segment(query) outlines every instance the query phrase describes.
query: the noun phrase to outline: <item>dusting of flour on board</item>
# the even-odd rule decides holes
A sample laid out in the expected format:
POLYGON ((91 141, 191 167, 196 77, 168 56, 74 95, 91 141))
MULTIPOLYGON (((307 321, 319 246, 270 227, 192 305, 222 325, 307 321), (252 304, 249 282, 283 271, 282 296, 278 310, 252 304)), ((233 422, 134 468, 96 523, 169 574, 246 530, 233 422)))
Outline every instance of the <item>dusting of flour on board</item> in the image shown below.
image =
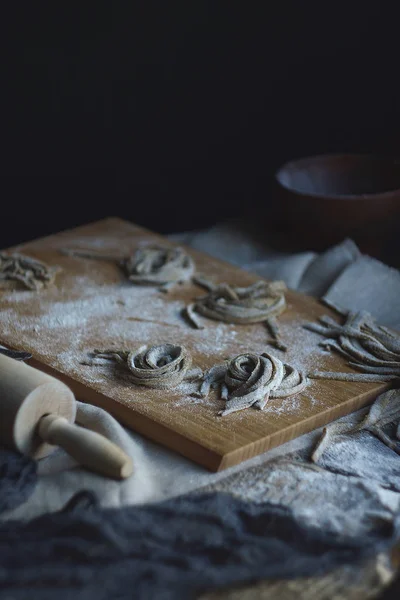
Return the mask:
MULTIPOLYGON (((320 359, 325 354, 318 348, 318 337, 315 333, 305 330, 300 322, 295 324, 279 319, 281 337, 289 348, 285 354, 268 344, 269 333, 263 324, 240 326, 204 319, 205 329, 195 330, 183 319, 182 310, 185 305, 178 292, 171 299, 152 286, 136 286, 122 280, 112 284, 98 284, 96 262, 85 260, 80 262, 80 274, 73 276, 66 273, 59 287, 41 294, 39 303, 32 302, 35 292, 10 291, 3 294, 4 309, 1 315, 2 333, 11 337, 17 327, 23 338, 26 350, 34 340, 40 339, 42 355, 47 358, 49 364, 74 377, 84 373, 85 380, 99 390, 110 388, 115 398, 125 403, 144 401, 137 387, 107 362, 92 367, 82 364, 94 348, 134 349, 145 344, 158 344, 165 341, 191 346, 194 365, 207 368, 242 353, 251 352, 260 354, 266 351, 276 355, 280 359, 306 372, 319 366, 320 359), (33 307, 27 314, 19 309, 22 304, 33 307)), ((213 393, 208 400, 192 397, 193 384, 183 384, 171 393, 171 411, 180 408, 194 409, 200 405, 217 413, 223 403, 213 393)), ((317 402, 307 391, 303 395, 282 399, 270 400, 263 412, 271 414, 288 414, 300 411, 306 402, 317 402)), ((88 244, 93 248, 114 249, 115 240, 93 240, 88 244)), ((244 411, 230 417, 235 420, 243 418, 244 411)), ((165 391, 159 398, 165 403, 165 391)), ((84 245, 84 240, 77 240, 77 245, 84 245)))

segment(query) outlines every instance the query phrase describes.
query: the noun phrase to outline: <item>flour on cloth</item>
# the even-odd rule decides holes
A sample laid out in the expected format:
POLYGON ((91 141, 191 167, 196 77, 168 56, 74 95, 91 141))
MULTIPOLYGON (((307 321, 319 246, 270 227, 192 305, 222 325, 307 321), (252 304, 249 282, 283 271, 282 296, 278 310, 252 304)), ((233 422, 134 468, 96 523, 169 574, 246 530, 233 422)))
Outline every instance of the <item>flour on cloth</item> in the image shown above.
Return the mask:
POLYGON ((281 458, 270 462, 262 467, 254 467, 233 474, 217 483, 202 488, 199 492, 227 492, 249 502, 260 504, 267 502, 292 509, 308 527, 317 528, 332 534, 341 535, 345 532, 351 537, 357 538, 367 534, 374 526, 374 520, 390 522, 400 507, 400 494, 387 490, 382 490, 376 481, 368 482, 356 476, 350 477, 337 473, 331 472, 317 466, 286 458, 281 458))
POLYGON ((385 488, 400 492, 400 481, 399 477, 400 461, 400 390, 394 389, 380 395, 363 418, 359 421, 337 422, 326 427, 311 456, 313 461, 324 468, 347 475, 355 475, 364 479, 369 482, 374 482, 385 488))

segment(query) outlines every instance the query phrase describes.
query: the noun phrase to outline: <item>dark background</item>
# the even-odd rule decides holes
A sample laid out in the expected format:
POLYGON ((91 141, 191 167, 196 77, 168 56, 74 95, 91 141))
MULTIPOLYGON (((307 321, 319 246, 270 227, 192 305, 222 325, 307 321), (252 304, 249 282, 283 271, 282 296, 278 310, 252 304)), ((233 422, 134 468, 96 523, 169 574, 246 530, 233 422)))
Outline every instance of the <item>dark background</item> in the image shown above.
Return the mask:
POLYGON ((376 2, 231 2, 185 0, 181 2, 28 2, 1 9, 2 77, 0 94, 2 158, 0 164, 0 247, 109 215, 118 215, 163 233, 207 226, 227 216, 266 210, 271 199, 271 182, 277 166, 289 159, 316 153, 350 151, 398 153, 400 128, 398 80, 399 62, 397 19, 376 2))

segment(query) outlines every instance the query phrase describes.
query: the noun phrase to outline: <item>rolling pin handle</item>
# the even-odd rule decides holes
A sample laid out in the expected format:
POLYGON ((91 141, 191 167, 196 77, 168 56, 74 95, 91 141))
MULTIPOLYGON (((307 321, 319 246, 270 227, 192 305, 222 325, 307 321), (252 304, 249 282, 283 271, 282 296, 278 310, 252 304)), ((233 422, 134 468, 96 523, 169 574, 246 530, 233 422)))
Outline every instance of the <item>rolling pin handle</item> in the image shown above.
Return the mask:
POLYGON ((42 417, 38 426, 38 435, 46 442, 50 444, 60 446, 80 464, 103 475, 117 479, 123 479, 129 477, 133 471, 133 465, 129 456, 108 439, 98 433, 70 423, 63 417, 53 414, 49 414, 42 417))

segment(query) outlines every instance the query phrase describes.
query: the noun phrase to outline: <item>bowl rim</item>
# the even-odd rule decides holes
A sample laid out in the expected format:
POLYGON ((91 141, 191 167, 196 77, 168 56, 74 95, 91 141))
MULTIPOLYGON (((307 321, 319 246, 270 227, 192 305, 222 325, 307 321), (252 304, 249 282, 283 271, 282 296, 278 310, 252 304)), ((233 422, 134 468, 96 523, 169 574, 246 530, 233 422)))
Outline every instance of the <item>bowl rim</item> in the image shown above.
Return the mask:
POLYGON ((390 197, 399 194, 400 190, 400 186, 387 191, 359 194, 338 194, 332 193, 328 194, 312 192, 305 192, 286 185, 280 178, 282 172, 292 165, 298 165, 304 162, 310 161, 323 162, 324 160, 338 158, 363 159, 377 159, 384 160, 398 164, 400 172, 400 158, 392 155, 361 153, 325 153, 327 154, 312 155, 290 160, 283 164, 275 173, 274 179, 281 187, 298 196, 321 198, 329 198, 337 200, 343 199, 348 200, 375 199, 383 197, 390 197))

